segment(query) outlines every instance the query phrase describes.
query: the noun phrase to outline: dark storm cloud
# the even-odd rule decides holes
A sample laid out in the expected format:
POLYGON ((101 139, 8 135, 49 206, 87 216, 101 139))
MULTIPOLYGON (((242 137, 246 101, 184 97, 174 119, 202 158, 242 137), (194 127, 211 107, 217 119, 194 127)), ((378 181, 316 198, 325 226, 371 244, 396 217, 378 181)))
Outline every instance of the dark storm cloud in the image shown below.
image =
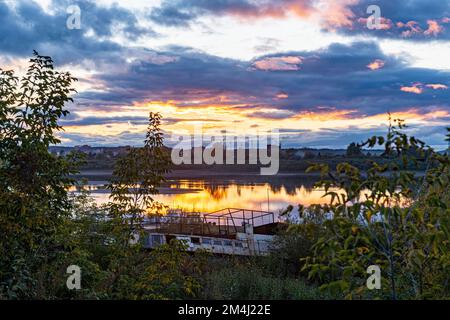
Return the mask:
MULTIPOLYGON (((148 124, 148 116, 132 116, 128 115, 120 116, 95 116, 83 117, 83 112, 72 112, 61 121, 61 123, 64 127, 75 126, 100 125, 106 124, 123 123, 128 123, 131 125, 144 125, 148 124)), ((223 122, 224 120, 219 119, 215 119, 189 118, 189 119, 165 117, 161 120, 165 124, 173 124, 183 122, 223 122)))
MULTIPOLYGON (((402 59, 388 56, 382 53, 378 46, 371 42, 358 42, 350 45, 334 44, 322 50, 312 51, 292 52, 260 57, 248 62, 219 58, 184 48, 171 48, 170 52, 163 52, 158 54, 176 56, 175 60, 162 64, 156 64, 150 60, 141 59, 130 64, 126 72, 105 74, 96 79, 109 89, 101 94, 87 92, 80 94, 81 98, 89 97, 105 103, 112 101, 128 104, 141 101, 178 101, 177 105, 201 106, 214 104, 235 105, 236 109, 256 110, 258 117, 264 116, 260 109, 266 107, 274 107, 281 110, 296 112, 308 110, 318 107, 334 110, 355 110, 355 115, 369 115, 392 111, 406 110, 413 107, 426 111, 431 106, 449 109, 450 103, 449 89, 432 89, 426 84, 440 84, 450 87, 449 72, 420 68, 409 68, 402 59), (277 64, 278 60, 298 63, 298 69, 285 69, 283 65, 277 64), (421 94, 401 91, 401 87, 421 86, 422 90, 421 94), (376 70, 372 70, 367 66, 377 59, 384 62, 384 66, 376 70), (275 64, 271 70, 261 70, 257 67, 262 60, 264 66, 275 64), (223 96, 228 97, 223 103, 219 98, 223 96), (283 98, 278 98, 279 93, 283 93, 283 98)), ((277 114, 267 114, 267 118, 285 117, 281 111, 277 114)))
POLYGON ((129 123, 133 125, 144 125, 148 123, 148 117, 132 116, 122 116, 100 117, 84 117, 80 114, 74 113, 70 114, 60 122, 64 126, 75 126, 96 125, 118 123, 129 123))
POLYGON ((381 0, 363 0, 345 3, 338 0, 322 2, 317 0, 181 0, 164 0, 160 6, 151 10, 148 17, 156 23, 168 26, 186 27, 202 16, 220 16, 229 15, 252 19, 266 17, 284 17, 287 13, 292 13, 301 19, 313 15, 318 16, 325 30, 335 30, 350 34, 366 34, 370 36, 422 40, 450 39, 450 2, 446 0, 415 0, 403 1, 381 0), (367 28, 366 20, 370 15, 366 9, 371 5, 377 5, 381 8, 382 28, 378 30, 371 30, 367 28))
POLYGON ((6 2, 0 1, 0 15, 2 19, 0 26, 0 53, 18 56, 29 56, 34 49, 51 56, 60 63, 79 62, 85 59, 108 60, 114 58, 119 59, 124 49, 118 44, 108 39, 119 31, 127 38, 132 40, 144 34, 154 36, 155 34, 152 30, 140 27, 136 18, 130 11, 116 5, 104 7, 95 4, 95 1, 82 0, 74 2, 67 0, 55 0, 51 5, 51 13, 44 11, 40 5, 33 1, 19 0, 12 6, 6 2), (81 29, 67 29, 67 20, 69 15, 66 11, 69 6, 74 4, 79 5, 81 12, 81 29))

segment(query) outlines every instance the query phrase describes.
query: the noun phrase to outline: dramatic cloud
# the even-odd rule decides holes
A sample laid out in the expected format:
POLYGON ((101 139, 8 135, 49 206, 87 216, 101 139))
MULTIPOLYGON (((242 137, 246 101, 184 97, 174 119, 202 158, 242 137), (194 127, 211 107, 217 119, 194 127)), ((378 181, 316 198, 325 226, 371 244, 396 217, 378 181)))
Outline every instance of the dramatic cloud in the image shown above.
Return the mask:
POLYGON ((23 56, 29 56, 33 49, 40 51, 55 58, 60 63, 72 63, 90 59, 107 61, 120 57, 126 50, 111 38, 120 35, 133 41, 142 35, 155 36, 155 32, 147 27, 141 27, 132 12, 116 5, 108 6, 97 6, 94 1, 82 0, 76 1, 76 5, 80 7, 81 13, 81 29, 67 29, 67 22, 69 15, 66 11, 69 6, 75 4, 71 0, 54 0, 51 6, 52 12, 46 12, 40 5, 33 1, 17 0, 12 7, 6 2, 0 1, 0 15, 2 19, 0 26, 0 52, 4 54, 23 56))
POLYGON ((352 116, 371 115, 398 110, 406 110, 412 107, 422 108, 426 113, 430 106, 446 109, 450 107, 449 90, 432 90, 431 88, 439 89, 449 84, 449 72, 409 67, 403 60, 383 54, 377 45, 371 42, 362 42, 349 45, 335 44, 323 49, 315 51, 289 52, 281 54, 261 57, 249 62, 221 58, 201 53, 187 48, 171 47, 168 52, 147 52, 150 57, 157 55, 173 57, 163 64, 156 63, 151 59, 142 58, 131 62, 120 72, 102 73, 94 78, 105 89, 101 92, 83 91, 78 98, 83 104, 103 108, 115 104, 129 105, 151 103, 168 103, 179 108, 205 108, 211 106, 220 106, 240 112, 244 110, 258 110, 263 106, 296 113, 326 107, 332 110, 355 110, 352 116), (407 96, 403 92, 417 94, 407 96))
POLYGON ((75 2, 81 9, 81 30, 67 28, 67 7, 75 3, 71 0, 49 0, 45 6, 35 1, 18 0, 14 2, 0 2, 0 62, 2 66, 23 70, 33 49, 53 57, 59 67, 70 70, 78 79, 75 103, 69 105, 71 115, 62 122, 66 130, 61 137, 65 145, 85 143, 98 145, 139 144, 142 140, 149 111, 160 111, 164 117, 164 128, 169 132, 181 132, 190 126, 201 124, 209 130, 232 130, 237 133, 275 128, 282 129, 284 141, 289 145, 340 146, 382 129, 388 111, 409 121, 419 135, 427 133, 434 144, 442 143, 445 132, 444 128, 450 121, 450 73, 447 67, 419 68, 410 65, 418 53, 428 61, 445 60, 445 45, 449 39, 450 15, 447 1, 326 0, 166 0, 137 3, 131 8, 126 2, 81 0, 75 2), (372 4, 380 6, 382 16, 378 30, 367 29, 369 15, 366 10, 372 4), (416 48, 416 40, 430 45, 440 44, 432 50, 416 48), (378 43, 376 37, 396 40, 378 43), (398 49, 404 44, 409 44, 408 50, 398 49), (389 47, 386 42, 396 42, 389 47))
POLYGON ((149 14, 150 19, 162 25, 175 26, 188 26, 193 22, 204 16, 233 16, 242 19, 248 19, 275 18, 282 19, 289 15, 302 19, 317 19, 324 29, 330 31, 340 31, 345 33, 356 34, 363 33, 371 36, 397 38, 407 38, 417 40, 425 40, 433 38, 442 38, 449 39, 450 34, 445 26, 450 20, 449 2, 440 0, 418 0, 402 1, 380 0, 335 0, 331 1, 319 0, 164 0, 159 7, 153 8, 149 14), (366 26, 371 17, 371 13, 367 13, 367 8, 372 5, 376 5, 380 8, 381 14, 379 24, 376 29, 370 29, 366 26))

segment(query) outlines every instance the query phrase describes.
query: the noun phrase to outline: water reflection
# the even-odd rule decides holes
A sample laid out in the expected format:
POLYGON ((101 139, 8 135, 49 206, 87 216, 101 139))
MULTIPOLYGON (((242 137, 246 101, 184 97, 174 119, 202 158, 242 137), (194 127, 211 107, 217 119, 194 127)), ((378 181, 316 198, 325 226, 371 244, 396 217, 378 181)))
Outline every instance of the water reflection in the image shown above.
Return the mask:
POLYGON ((284 187, 274 189, 270 184, 247 185, 231 184, 222 186, 196 185, 199 191, 179 194, 161 194, 155 198, 173 208, 204 212, 209 212, 229 207, 236 208, 242 208, 258 210, 277 211, 284 209, 290 204, 294 205, 301 204, 308 205, 314 203, 324 203, 330 200, 322 197, 325 191, 308 188, 301 186, 289 191, 284 187))
MULTIPOLYGON (((289 179, 251 183, 233 180, 214 180, 185 179, 170 181, 159 190, 161 194, 154 196, 155 200, 159 201, 174 209, 181 209, 189 211, 210 212, 230 207, 251 209, 258 210, 266 210, 276 212, 283 210, 289 205, 295 206, 299 204, 306 205, 330 202, 328 197, 323 197, 325 190, 313 188, 314 181, 297 181, 297 179, 289 179)), ((109 201, 109 194, 102 183, 89 184, 88 189, 99 204, 109 201)), ((77 191, 74 188, 70 191, 77 191)))

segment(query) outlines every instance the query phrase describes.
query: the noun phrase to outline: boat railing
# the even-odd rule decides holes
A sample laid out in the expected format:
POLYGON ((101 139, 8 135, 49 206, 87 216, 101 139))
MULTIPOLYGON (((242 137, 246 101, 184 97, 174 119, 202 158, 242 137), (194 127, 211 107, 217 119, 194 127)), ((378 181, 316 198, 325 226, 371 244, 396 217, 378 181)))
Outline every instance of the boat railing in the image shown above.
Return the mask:
POLYGON ((232 236, 239 232, 246 232, 249 225, 256 227, 273 223, 275 222, 274 213, 266 211, 231 208, 224 209, 208 213, 192 212, 185 212, 181 210, 171 211, 165 215, 149 215, 144 220, 144 227, 160 230, 160 232, 175 233, 180 233, 208 235, 232 236))

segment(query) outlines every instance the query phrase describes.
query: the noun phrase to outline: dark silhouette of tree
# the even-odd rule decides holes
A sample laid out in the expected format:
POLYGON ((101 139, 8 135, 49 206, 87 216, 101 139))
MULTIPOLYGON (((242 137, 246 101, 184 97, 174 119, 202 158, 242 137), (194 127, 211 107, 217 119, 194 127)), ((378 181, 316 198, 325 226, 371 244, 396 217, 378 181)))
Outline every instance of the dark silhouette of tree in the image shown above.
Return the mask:
POLYGON ((346 154, 349 157, 358 157, 363 155, 361 148, 361 146, 353 142, 347 147, 346 154))
POLYGON ((60 142, 56 135, 61 128, 58 120, 69 113, 65 108, 66 103, 72 101, 71 95, 75 90, 71 87, 75 79, 69 73, 54 71, 52 58, 35 53, 25 74, 20 80, 11 70, 0 70, 0 242, 0 296, 24 298, 33 296, 36 289, 36 271, 46 262, 56 259, 60 248, 56 240, 56 235, 68 213, 69 205, 66 189, 72 182, 68 175, 74 172, 75 157, 66 158, 57 157, 48 151, 49 146, 60 142))

